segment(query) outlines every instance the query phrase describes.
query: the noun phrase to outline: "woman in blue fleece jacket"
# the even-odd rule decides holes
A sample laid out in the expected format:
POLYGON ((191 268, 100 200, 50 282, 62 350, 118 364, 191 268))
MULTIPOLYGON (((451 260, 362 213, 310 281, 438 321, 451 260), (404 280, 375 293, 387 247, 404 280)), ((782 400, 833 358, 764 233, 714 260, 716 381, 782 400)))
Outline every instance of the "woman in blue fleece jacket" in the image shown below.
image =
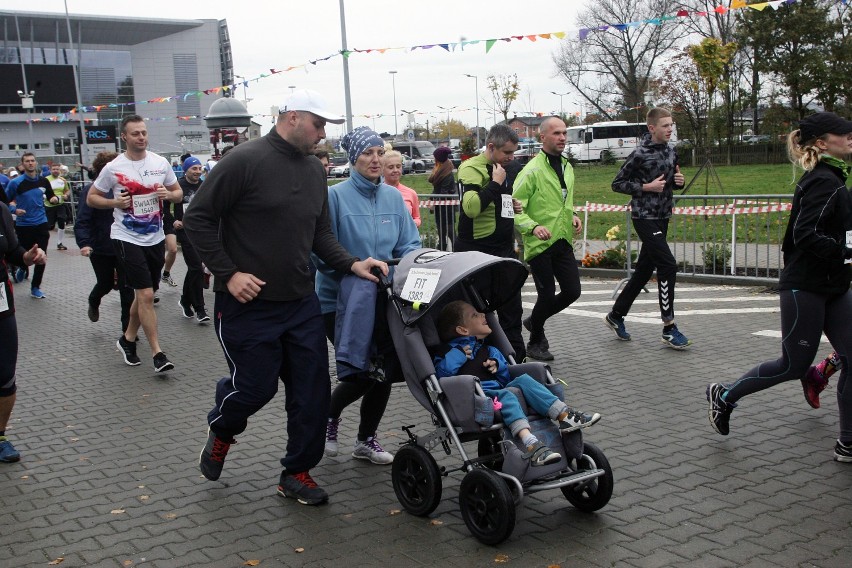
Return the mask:
MULTIPOLYGON (((360 258, 370 257, 380 259, 398 258, 421 247, 417 228, 398 190, 382 182, 384 142, 375 132, 366 127, 358 127, 343 137, 342 146, 348 151, 351 168, 350 179, 329 188, 329 218, 332 229, 340 243, 352 254, 360 258)), ((378 294, 374 339, 378 352, 371 371, 342 378, 332 393, 327 430, 325 454, 334 457, 339 453, 338 434, 341 412, 350 404, 362 397, 359 429, 352 456, 379 464, 390 464, 394 456, 383 449, 376 440, 376 432, 390 396, 392 382, 402 377, 385 318, 385 294, 378 294)), ((316 289, 324 316, 327 336, 333 343, 339 283, 342 276, 314 257, 317 266, 316 289)))
POLYGON ((530 430, 530 425, 517 397, 508 387, 517 388, 523 395, 529 407, 537 413, 555 420, 561 432, 568 432, 592 425, 600 419, 599 413, 588 414, 574 410, 568 406, 543 385, 525 373, 513 379, 510 375, 506 359, 498 349, 484 344, 484 339, 492 333, 484 313, 479 312, 471 305, 463 301, 452 301, 442 309, 437 322, 438 333, 442 341, 447 343, 448 351, 435 357, 435 371, 438 378, 469 373, 480 378, 482 388, 486 395, 500 401, 503 422, 528 450, 527 457, 533 466, 546 465, 560 460, 561 456, 539 441, 530 430))

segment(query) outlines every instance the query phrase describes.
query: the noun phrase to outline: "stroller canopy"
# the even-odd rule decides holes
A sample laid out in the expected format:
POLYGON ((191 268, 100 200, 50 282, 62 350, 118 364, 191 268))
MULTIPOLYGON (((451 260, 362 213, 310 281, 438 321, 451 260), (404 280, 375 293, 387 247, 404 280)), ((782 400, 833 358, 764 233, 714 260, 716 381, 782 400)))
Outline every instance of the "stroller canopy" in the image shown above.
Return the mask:
POLYGON ((443 294, 460 282, 469 279, 484 305, 474 306, 486 312, 499 308, 519 292, 528 275, 527 270, 519 260, 498 257, 475 251, 452 253, 427 248, 413 251, 401 259, 394 272, 392 291, 402 318, 406 325, 411 325, 424 316, 443 294))

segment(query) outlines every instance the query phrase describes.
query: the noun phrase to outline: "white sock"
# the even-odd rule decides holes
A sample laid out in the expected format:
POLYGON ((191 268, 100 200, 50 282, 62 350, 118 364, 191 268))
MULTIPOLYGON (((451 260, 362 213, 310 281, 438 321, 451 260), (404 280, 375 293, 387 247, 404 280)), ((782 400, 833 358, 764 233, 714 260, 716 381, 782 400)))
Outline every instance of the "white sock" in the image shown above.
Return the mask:
POLYGON ((65 231, 66 230, 57 228, 57 245, 62 245, 64 240, 65 232, 65 231))
POLYGON ((521 439, 523 445, 528 448, 532 446, 538 442, 539 441, 535 435, 531 433, 521 439))

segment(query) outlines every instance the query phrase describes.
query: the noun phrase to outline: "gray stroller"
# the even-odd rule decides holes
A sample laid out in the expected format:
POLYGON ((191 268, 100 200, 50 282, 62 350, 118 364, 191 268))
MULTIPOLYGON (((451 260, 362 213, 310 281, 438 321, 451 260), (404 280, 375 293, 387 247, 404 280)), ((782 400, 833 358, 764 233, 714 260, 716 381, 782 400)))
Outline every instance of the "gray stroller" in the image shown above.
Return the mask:
POLYGON ((417 401, 431 413, 434 429, 423 436, 412 434, 413 425, 403 427, 409 437, 396 454, 392 467, 392 484, 399 502, 411 515, 428 516, 441 501, 442 477, 454 472, 464 472, 459 491, 460 510, 467 528, 484 544, 496 545, 511 536, 515 523, 515 508, 526 494, 559 488, 570 503, 583 512, 594 512, 607 504, 613 492, 613 474, 604 453, 594 445, 584 441, 581 429, 562 434, 553 421, 530 413, 520 391, 514 390, 527 414, 533 434, 563 456, 558 463, 532 468, 515 441, 473 375, 436 378, 432 355, 440 343, 435 322, 443 306, 454 300, 465 300, 485 315, 493 333, 486 340, 506 355, 512 377, 527 373, 564 401, 563 385, 555 380, 544 363, 514 364, 514 352, 498 322, 495 310, 520 290, 527 277, 527 270, 520 262, 476 252, 450 253, 424 248, 406 255, 397 265, 389 290, 388 321, 407 385, 417 401), (439 467, 430 452, 440 445, 448 456, 454 444, 463 462, 456 468, 439 467), (467 442, 477 443, 477 456, 471 456, 462 445, 467 442))

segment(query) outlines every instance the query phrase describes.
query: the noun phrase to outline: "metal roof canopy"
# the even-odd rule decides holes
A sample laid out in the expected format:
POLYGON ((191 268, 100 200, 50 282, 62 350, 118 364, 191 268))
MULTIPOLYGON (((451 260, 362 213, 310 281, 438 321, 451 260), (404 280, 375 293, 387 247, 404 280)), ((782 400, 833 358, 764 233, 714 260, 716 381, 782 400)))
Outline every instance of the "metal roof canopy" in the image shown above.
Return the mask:
MULTIPOLYGON (((84 44, 117 45, 131 46, 160 38, 203 25, 204 20, 166 20, 73 14, 69 14, 75 45, 79 40, 84 44)), ((0 11, 0 30, 5 30, 5 39, 17 45, 18 40, 15 23, 16 15, 21 33, 21 41, 25 46, 31 41, 39 43, 55 43, 57 39, 57 21, 60 21, 59 38, 60 44, 67 44, 68 40, 64 13, 48 13, 0 11)))

